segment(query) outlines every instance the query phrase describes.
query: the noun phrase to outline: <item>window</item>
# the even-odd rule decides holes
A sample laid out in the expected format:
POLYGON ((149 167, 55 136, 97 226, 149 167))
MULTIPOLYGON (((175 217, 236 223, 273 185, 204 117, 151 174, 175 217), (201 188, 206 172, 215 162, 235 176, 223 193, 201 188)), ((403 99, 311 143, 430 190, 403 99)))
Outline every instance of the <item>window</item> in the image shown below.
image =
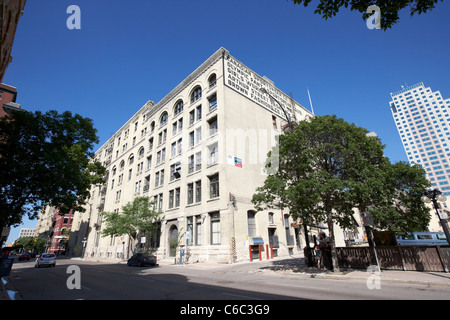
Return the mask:
POLYGON ((164 112, 161 117, 160 120, 160 125, 161 127, 165 125, 167 123, 168 119, 168 113, 166 112, 164 112))
POLYGON ((159 200, 158 209, 161 211, 163 207, 163 194, 161 194, 163 193, 159 194, 159 200))
POLYGON ((151 155, 147 157, 147 169, 146 167, 147 171, 149 169, 151 169, 152 156, 151 155))
POLYGON ((191 99, 190 102, 193 103, 199 100, 202 96, 202 91, 201 86, 200 88, 199 86, 195 88, 191 95, 191 99))
POLYGON ((180 188, 176 188, 175 191, 175 207, 179 207, 180 205, 180 188))
POLYGON ((159 186, 160 173, 158 171, 155 175, 155 188, 159 186))
POLYGON ((208 165, 212 165, 213 164, 218 163, 218 147, 217 143, 214 144, 208 147, 208 165))
POLYGON ((213 212, 215 213, 210 213, 211 229, 211 245, 220 245, 220 213, 218 212, 213 212))
POLYGON ((211 118, 213 119, 208 120, 209 128, 209 135, 211 136, 217 133, 218 132, 218 128, 217 117, 211 118))
POLYGON ((163 130, 163 131, 159 133, 158 144, 158 145, 162 145, 161 144, 166 142, 167 134, 167 129, 163 130))
POLYGON ((202 117, 202 106, 200 105, 196 107, 196 111, 197 121, 199 121, 202 117))
POLYGON ((187 246, 191 246, 193 242, 193 217, 187 217, 187 233, 188 237, 186 237, 186 244, 187 246))
POLYGON ((190 155, 192 156, 189 156, 188 161, 188 174, 194 172, 194 155, 190 155))
POLYGON ((188 204, 192 204, 193 203, 194 195, 194 185, 193 183, 189 183, 187 186, 187 202, 188 204))
POLYGON ((193 147, 195 143, 194 131, 193 131, 189 133, 189 147, 193 147))
POLYGON ((175 116, 182 112, 183 110, 183 102, 184 101, 180 100, 176 103, 174 110, 174 114, 175 116))
POLYGON ((195 182, 195 201, 196 203, 201 202, 201 180, 195 182))
POLYGON ((151 151, 153 148, 153 137, 149 139, 149 150, 151 151))
POLYGON ((216 76, 217 75, 213 74, 209 77, 208 81, 209 85, 209 88, 211 88, 215 86, 216 84, 216 76))
POLYGON ((249 210, 248 212, 247 210, 248 222, 248 235, 249 237, 253 237, 256 236, 256 222, 255 218, 256 212, 251 210, 249 210))
POLYGON ((150 180, 150 175, 148 175, 145 177, 143 191, 145 192, 149 190, 150 180))
POLYGON ((169 193, 169 203, 168 207, 169 209, 173 208, 174 202, 174 190, 170 190, 169 193))
POLYGON ((215 93, 214 95, 208 98, 209 104, 209 111, 211 111, 215 109, 216 109, 217 105, 217 97, 215 93))
POLYGON ((199 215, 195 217, 196 225, 196 231, 195 244, 197 245, 201 245, 201 230, 202 220, 201 215, 199 215))
POLYGON ((195 121, 195 110, 193 110, 189 112, 189 125, 192 125, 195 121))
POLYGON ((195 170, 197 170, 195 171, 201 170, 201 164, 202 166, 201 160, 202 162, 201 153, 202 152, 197 152, 196 155, 196 160, 195 158, 196 164, 195 170))
POLYGON ((198 145, 200 142, 201 144, 202 136, 201 132, 201 128, 202 127, 196 129, 196 140, 195 144, 198 145))
POLYGON ((268 215, 269 220, 269 224, 274 224, 274 214, 273 212, 269 212, 269 217, 268 215))
POLYGON ((161 175, 160 185, 163 185, 164 183, 164 170, 162 170, 160 171, 161 175))
POLYGON ((210 185, 210 197, 211 199, 219 197, 219 175, 218 173, 214 175, 209 177, 210 185))
POLYGON ((132 165, 134 161, 134 155, 131 155, 129 159, 129 165, 132 165))
POLYGON ((272 116, 273 129, 277 129, 276 116, 272 116))

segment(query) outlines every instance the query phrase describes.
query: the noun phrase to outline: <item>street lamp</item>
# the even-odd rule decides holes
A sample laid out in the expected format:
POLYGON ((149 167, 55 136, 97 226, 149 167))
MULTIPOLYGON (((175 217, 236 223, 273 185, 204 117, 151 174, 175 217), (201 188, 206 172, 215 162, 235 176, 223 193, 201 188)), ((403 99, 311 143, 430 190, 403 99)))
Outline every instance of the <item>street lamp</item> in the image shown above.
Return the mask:
POLYGON ((288 122, 289 127, 292 133, 294 131, 292 125, 290 118, 286 111, 278 100, 273 97, 265 88, 260 88, 260 90, 261 92, 266 94, 278 104, 284 113, 288 122))
POLYGON ((426 203, 430 203, 432 202, 437 213, 439 217, 440 221, 441 224, 447 239, 447 241, 450 246, 450 234, 447 226, 447 222, 438 210, 438 202, 444 202, 446 201, 446 197, 444 196, 440 190, 435 189, 433 190, 429 190, 425 192, 421 198, 422 201, 426 203))

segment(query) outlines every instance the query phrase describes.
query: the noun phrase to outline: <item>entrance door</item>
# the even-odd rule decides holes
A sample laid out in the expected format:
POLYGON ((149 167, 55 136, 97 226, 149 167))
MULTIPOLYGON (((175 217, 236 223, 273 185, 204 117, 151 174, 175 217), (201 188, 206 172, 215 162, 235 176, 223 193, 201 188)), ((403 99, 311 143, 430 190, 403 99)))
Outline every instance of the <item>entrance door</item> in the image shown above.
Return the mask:
POLYGON ((171 257, 175 257, 178 244, 178 230, 176 226, 174 225, 170 227, 169 234, 169 256, 171 257))

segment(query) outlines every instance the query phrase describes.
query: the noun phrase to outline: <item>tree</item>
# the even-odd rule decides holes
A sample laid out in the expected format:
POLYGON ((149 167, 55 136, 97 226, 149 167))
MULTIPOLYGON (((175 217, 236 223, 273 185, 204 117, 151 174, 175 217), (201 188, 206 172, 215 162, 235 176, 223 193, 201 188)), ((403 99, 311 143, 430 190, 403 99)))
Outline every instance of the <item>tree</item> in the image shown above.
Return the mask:
MULTIPOLYGON (((419 167, 412 168, 404 164, 392 165, 383 152, 384 147, 377 137, 368 136, 368 130, 349 123, 334 116, 315 116, 310 122, 304 121, 298 123, 294 131, 280 136, 278 151, 278 170, 273 170, 273 163, 269 162, 266 167, 270 173, 261 187, 257 188, 252 200, 258 210, 273 206, 280 202, 289 208, 289 212, 294 219, 301 218, 307 226, 326 221, 331 242, 333 265, 338 268, 334 237, 334 223, 343 228, 353 228, 357 224, 353 217, 355 207, 362 212, 371 208, 375 215, 374 219, 382 226, 392 226, 395 219, 409 220, 407 213, 413 212, 422 221, 426 221, 424 205, 420 201, 420 196, 414 198, 429 185, 424 178, 425 171, 419 167), (393 206, 391 199, 396 196, 401 198, 403 209, 398 206, 393 206), (388 207, 390 211, 382 211, 388 207)), ((408 227, 409 223, 396 222, 397 226, 408 227)))
MULTIPOLYGON (((366 19, 371 15, 367 13, 369 6, 376 5, 381 9, 381 28, 386 31, 399 21, 399 13, 403 8, 410 7, 410 16, 419 15, 428 12, 435 8, 436 3, 444 0, 398 0, 394 1, 390 0, 320 0, 314 13, 319 14, 326 20, 336 15, 342 7, 346 8, 350 7, 351 11, 357 11, 363 14, 362 15, 363 19, 366 19)), ((311 0, 291 0, 296 4, 302 4, 306 7, 310 4, 311 0)))
POLYGON ((38 238, 32 237, 21 237, 15 241, 14 246, 18 245, 22 245, 23 249, 27 251, 36 250, 38 251, 44 248, 47 242, 45 238, 41 237, 36 237, 38 238))
POLYGON ((102 213, 105 223, 105 227, 102 231, 103 236, 118 236, 127 235, 136 242, 139 235, 144 234, 146 237, 146 241, 145 248, 148 249, 150 237, 158 235, 159 228, 158 217, 162 212, 156 211, 153 208, 153 203, 149 197, 136 197, 132 202, 128 202, 126 205, 122 206, 122 212, 104 212, 102 213))
POLYGON ((92 150, 94 143, 98 143, 97 131, 93 126, 92 120, 67 111, 61 114, 56 111, 40 112, 17 111, 0 119, 0 227, 17 225, 21 223, 23 215, 28 214, 30 219, 34 219, 42 208, 49 204, 59 208, 63 214, 72 209, 83 212, 83 206, 90 195, 91 184, 103 183, 105 168, 97 161, 92 161, 93 154, 92 150))
POLYGON ((426 177, 422 168, 417 165, 411 166, 405 162, 398 162, 387 167, 385 171, 385 182, 382 196, 373 207, 368 208, 374 218, 375 226, 380 230, 387 230, 396 233, 401 233, 426 231, 431 218, 429 209, 423 203, 421 198, 426 188, 431 187, 431 183, 426 177))

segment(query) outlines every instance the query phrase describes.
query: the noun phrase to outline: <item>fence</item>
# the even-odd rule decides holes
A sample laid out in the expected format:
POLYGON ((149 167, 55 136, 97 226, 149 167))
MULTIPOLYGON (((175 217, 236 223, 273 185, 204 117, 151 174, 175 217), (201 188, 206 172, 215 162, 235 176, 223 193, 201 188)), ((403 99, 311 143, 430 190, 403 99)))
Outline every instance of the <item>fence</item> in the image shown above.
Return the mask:
MULTIPOLYGON (((387 246, 383 247, 376 247, 375 249, 381 269, 390 270, 419 271, 449 272, 450 268, 450 247, 446 246, 387 246)), ((372 247, 337 247, 337 256, 339 267, 356 269, 361 268, 366 268, 371 265, 376 265, 376 261, 374 251, 372 247)))

